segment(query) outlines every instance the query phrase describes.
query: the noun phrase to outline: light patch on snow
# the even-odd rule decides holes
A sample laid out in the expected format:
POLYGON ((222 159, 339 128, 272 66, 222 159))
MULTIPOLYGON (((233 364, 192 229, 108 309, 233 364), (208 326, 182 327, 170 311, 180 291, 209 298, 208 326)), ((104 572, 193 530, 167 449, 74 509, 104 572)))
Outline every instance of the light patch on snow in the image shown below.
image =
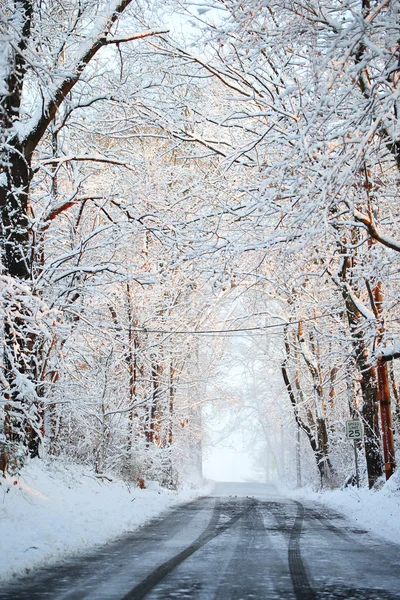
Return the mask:
POLYGON ((195 498, 207 490, 189 489, 175 492, 164 489, 154 482, 150 482, 147 489, 142 490, 131 486, 111 476, 112 481, 97 479, 89 468, 75 465, 65 466, 57 460, 45 461, 35 459, 24 468, 20 476, 1 479, 0 497, 0 579, 4 580, 18 574, 23 574, 35 567, 47 565, 78 552, 87 551, 139 526, 172 506, 195 498))
MULTIPOLYGON (((33 496, 36 496, 44 500, 48 500, 48 498, 41 493, 39 491, 32 488, 27 485, 21 480, 19 480, 15 478, 13 478, 6 474, 5 479, 8 484, 8 486, 14 485, 18 485, 21 490, 25 491, 29 494, 33 496)), ((9 487, 7 487, 5 493, 9 493, 9 487)))

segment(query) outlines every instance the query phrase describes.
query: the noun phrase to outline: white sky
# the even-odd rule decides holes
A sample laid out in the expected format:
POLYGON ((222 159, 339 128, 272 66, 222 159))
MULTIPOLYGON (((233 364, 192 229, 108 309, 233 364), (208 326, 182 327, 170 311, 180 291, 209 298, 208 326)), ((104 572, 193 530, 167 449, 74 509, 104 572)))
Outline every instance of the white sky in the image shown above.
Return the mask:
POLYGON ((260 474, 254 467, 252 457, 243 449, 237 449, 218 446, 205 449, 203 456, 203 477, 217 481, 232 481, 236 482, 255 481, 262 481, 260 474))

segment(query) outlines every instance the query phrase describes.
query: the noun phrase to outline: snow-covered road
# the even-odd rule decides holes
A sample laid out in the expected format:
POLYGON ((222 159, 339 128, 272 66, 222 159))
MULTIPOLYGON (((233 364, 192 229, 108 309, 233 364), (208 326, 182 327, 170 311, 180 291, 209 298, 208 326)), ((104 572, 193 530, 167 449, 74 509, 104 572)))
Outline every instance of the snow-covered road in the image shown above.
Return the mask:
POLYGON ((322 599, 400 599, 400 546, 380 539, 354 526, 341 515, 319 505, 281 498, 273 488, 260 484, 225 484, 218 484, 212 495, 173 509, 135 532, 100 548, 94 555, 77 557, 58 566, 38 571, 32 577, 16 581, 0 591, 0 600, 31 599, 86 600, 127 600, 180 598, 234 600, 255 598, 295 600, 322 599))

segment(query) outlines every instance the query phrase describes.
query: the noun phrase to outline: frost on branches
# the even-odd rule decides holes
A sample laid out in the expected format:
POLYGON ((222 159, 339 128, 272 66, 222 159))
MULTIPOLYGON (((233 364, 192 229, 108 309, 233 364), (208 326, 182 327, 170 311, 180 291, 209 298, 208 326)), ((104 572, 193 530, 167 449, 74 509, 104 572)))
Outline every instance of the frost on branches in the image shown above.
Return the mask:
MULTIPOLYGON (((315 0, 301 5, 290 1, 208 2, 205 9, 172 0, 167 6, 140 8, 130 1, 36 2, 4 2, 0 10, 1 127, 0 188, 2 259, 2 468, 28 453, 66 454, 91 463, 98 473, 110 467, 132 478, 155 477, 172 486, 185 471, 185 453, 198 466, 201 442, 201 402, 207 398, 206 386, 230 352, 219 332, 240 330, 251 339, 252 331, 277 330, 265 359, 280 379, 279 403, 290 411, 292 422, 306 440, 316 474, 324 485, 340 485, 353 479, 352 450, 344 446, 344 421, 355 418, 363 421, 365 436, 358 448, 368 486, 393 473, 400 412, 398 381, 399 339, 399 218, 400 133, 398 116, 399 14, 396 2, 315 0), (186 41, 167 31, 157 13, 173 12, 192 24, 186 41)), ((260 416, 269 413, 257 406, 260 416)))

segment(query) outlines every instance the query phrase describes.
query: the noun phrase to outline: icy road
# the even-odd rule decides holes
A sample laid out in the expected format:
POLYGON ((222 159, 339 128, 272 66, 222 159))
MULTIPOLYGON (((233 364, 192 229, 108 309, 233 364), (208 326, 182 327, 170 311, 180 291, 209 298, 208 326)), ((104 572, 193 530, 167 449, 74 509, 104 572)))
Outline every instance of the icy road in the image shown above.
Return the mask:
POLYGON ((14 581, 0 592, 0 600, 39 599, 75 600, 204 599, 266 599, 302 600, 315 599, 400 599, 400 546, 383 541, 352 525, 342 516, 317 505, 305 504, 277 496, 273 488, 260 484, 217 484, 214 494, 174 509, 136 531, 100 549, 90 556, 81 556, 62 564, 37 571, 33 576, 14 581))

